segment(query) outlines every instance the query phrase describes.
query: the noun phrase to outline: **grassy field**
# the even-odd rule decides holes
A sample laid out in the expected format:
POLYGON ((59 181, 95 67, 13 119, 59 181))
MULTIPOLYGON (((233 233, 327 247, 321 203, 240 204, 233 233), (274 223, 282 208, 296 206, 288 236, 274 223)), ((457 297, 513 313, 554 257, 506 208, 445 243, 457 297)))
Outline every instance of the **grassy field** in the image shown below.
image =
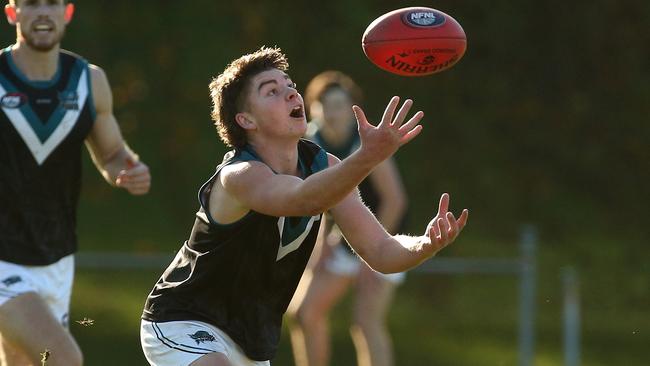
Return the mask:
MULTIPOLYGON (((394 338, 397 365, 492 366, 517 365, 518 282, 514 277, 504 276, 466 275, 456 276, 410 273, 404 285, 399 288, 389 319, 389 325, 394 338)), ((647 267, 619 267, 604 274, 601 264, 577 261, 581 280, 582 324, 582 366, 608 366, 615 365, 638 366, 647 365, 650 358, 650 318, 648 314, 648 292, 647 267)), ((145 297, 159 275, 159 271, 106 271, 82 269, 77 272, 71 319, 72 330, 84 351, 87 365, 146 365, 139 344, 139 317, 145 297), (74 322, 85 318, 94 319, 94 325, 86 326, 74 322)), ((562 262, 559 258, 571 258, 572 254, 551 244, 540 247, 537 302, 535 366, 562 365, 562 298, 558 263, 562 262)), ((333 349, 332 365, 355 365, 354 351, 347 330, 350 300, 346 300, 336 308, 332 317, 333 349)), ((286 329, 274 365, 293 365, 286 329)), ((493 255, 517 254, 512 247, 491 246, 485 251, 493 255)), ((485 244, 473 243, 452 251, 451 255, 460 256, 466 251, 471 252, 471 247, 485 244)))

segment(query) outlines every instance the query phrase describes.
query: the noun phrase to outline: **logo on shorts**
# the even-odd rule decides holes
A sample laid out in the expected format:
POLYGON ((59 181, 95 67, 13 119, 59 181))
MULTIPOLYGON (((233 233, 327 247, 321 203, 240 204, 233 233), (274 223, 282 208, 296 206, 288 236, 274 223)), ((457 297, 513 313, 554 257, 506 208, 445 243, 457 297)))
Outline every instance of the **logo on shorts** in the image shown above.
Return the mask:
POLYGON ((201 343, 208 342, 212 342, 216 341, 215 337, 208 332, 206 331, 197 331, 196 333, 187 335, 195 341, 196 341, 197 345, 201 343))
POLYGON ((17 283, 22 281, 22 279, 20 276, 16 275, 5 278, 2 282, 6 287, 9 287, 17 283))

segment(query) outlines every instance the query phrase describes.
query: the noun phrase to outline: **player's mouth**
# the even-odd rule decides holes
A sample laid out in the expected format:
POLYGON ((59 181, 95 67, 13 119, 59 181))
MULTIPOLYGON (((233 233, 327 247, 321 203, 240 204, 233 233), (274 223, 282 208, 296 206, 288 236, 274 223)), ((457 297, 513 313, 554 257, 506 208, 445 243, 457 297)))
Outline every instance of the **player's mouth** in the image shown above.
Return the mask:
POLYGON ((39 34, 45 34, 53 31, 55 29, 54 28, 53 24, 49 23, 37 23, 33 25, 32 29, 34 33, 39 34))
POLYGON ((304 109, 302 105, 300 105, 295 107, 291 110, 290 117, 295 118, 304 118, 305 116, 304 109))

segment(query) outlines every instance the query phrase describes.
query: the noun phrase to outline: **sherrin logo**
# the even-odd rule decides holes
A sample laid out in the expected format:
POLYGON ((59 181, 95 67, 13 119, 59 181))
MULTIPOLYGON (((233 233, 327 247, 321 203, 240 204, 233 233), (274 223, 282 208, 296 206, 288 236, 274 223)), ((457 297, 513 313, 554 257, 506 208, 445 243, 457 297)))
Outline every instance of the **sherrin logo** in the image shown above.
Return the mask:
POLYGON ((4 108, 18 108, 24 104, 25 104, 27 100, 27 96, 25 94, 17 92, 8 93, 3 96, 0 100, 0 106, 4 108))
POLYGON ((404 19, 407 24, 412 26, 419 27, 436 27, 441 25, 445 23, 445 18, 443 14, 429 10, 417 10, 406 13, 404 16, 404 19))

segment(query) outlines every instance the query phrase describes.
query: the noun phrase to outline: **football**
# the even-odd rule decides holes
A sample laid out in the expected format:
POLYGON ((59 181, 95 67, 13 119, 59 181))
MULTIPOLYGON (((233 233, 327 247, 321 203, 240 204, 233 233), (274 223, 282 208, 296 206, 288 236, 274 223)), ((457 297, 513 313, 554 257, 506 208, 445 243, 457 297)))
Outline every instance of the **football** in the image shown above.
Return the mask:
POLYGON ((389 12, 375 19, 366 29, 362 38, 363 51, 369 60, 382 69, 398 75, 407 76, 424 76, 440 72, 448 69, 457 63, 464 55, 467 43, 465 32, 459 23, 452 17, 438 10, 425 7, 408 7, 389 12))

